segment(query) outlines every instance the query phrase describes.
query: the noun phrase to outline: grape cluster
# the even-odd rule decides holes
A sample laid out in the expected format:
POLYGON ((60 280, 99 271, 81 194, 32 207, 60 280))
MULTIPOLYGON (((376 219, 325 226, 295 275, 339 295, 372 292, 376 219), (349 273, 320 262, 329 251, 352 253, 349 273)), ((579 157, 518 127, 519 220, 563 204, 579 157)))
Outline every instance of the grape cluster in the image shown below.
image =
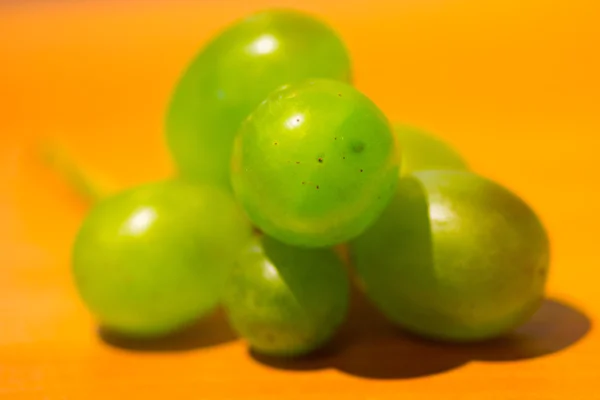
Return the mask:
POLYGON ((166 114, 166 140, 179 174, 171 179, 136 186, 97 201, 85 219, 74 242, 72 265, 76 286, 85 304, 103 327, 133 337, 156 337, 171 334, 222 305, 232 326, 254 351, 279 357, 306 354, 328 343, 347 316, 351 273, 367 296, 390 321, 421 336, 452 341, 482 340, 505 334, 529 319, 543 300, 549 262, 549 243, 546 231, 530 207, 506 188, 472 171, 462 157, 443 141, 412 127, 390 122, 375 103, 353 86, 350 57, 342 40, 328 25, 311 15, 294 11, 268 10, 238 21, 214 37, 199 53, 177 83, 166 114), (350 269, 333 248, 343 244, 350 255, 350 269))

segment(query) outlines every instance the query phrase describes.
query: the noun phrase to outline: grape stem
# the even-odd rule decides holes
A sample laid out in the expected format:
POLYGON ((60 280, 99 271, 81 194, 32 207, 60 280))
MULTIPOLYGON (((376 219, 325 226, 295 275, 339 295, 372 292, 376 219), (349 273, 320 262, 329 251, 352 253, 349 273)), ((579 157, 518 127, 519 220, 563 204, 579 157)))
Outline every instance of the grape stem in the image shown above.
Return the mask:
POLYGON ((116 186, 108 183, 107 179, 102 179, 97 175, 85 169, 75 160, 70 155, 64 146, 53 140, 45 140, 40 143, 39 152, 42 160, 45 165, 52 169, 64 179, 80 195, 87 201, 93 204, 112 194, 115 190, 116 186))

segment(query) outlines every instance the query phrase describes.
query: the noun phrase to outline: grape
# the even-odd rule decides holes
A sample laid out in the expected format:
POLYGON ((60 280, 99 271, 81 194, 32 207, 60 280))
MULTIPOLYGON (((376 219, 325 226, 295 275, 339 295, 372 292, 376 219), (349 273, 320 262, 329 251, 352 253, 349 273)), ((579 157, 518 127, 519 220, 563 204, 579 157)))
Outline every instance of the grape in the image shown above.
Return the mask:
POLYGON ((230 195, 210 186, 197 186, 178 180, 170 180, 141 185, 116 194, 98 202, 89 213, 78 232, 73 248, 72 265, 76 285, 83 301, 102 325, 110 330, 131 336, 152 337, 170 333, 211 311, 218 302, 224 284, 238 254, 252 234, 249 223, 230 195))
POLYGON ((349 283, 342 262, 331 249, 308 249, 289 246, 267 236, 257 237, 244 249, 232 273, 223 296, 223 305, 232 326, 240 335, 246 339, 253 350, 259 353, 276 356, 295 356, 308 353, 324 345, 335 333, 338 327, 346 317, 349 300, 349 283))
POLYGON ((350 253, 362 286, 367 294, 389 319, 408 330, 426 337, 451 341, 473 341, 491 338, 508 332, 526 321, 539 307, 543 298, 549 265, 549 240, 542 224, 531 208, 513 193, 490 180, 466 171, 425 171, 414 173, 400 180, 396 195, 380 219, 363 234, 350 243, 350 253))
POLYGON ((396 123, 394 129, 401 151, 402 156, 401 165, 401 176, 409 175, 411 172, 423 170, 465 170, 469 169, 467 163, 455 149, 439 138, 421 130, 407 125, 396 123))
POLYGON ((234 136, 244 118, 272 91, 285 84, 309 78, 327 78, 348 81, 352 78, 349 55, 338 35, 326 24, 310 15, 295 11, 279 10, 270 10, 258 13, 232 24, 206 45, 194 59, 177 84, 167 111, 166 122, 166 135, 168 146, 181 175, 196 180, 216 183, 230 189, 229 176, 229 164, 234 136))
POLYGON ((275 91, 247 118, 235 140, 232 162, 232 182, 236 196, 255 225, 268 234, 285 243, 306 247, 324 247, 341 243, 361 233, 383 210, 394 192, 398 174, 398 160, 391 128, 386 118, 373 102, 350 85, 339 81, 317 79, 291 85, 275 91))

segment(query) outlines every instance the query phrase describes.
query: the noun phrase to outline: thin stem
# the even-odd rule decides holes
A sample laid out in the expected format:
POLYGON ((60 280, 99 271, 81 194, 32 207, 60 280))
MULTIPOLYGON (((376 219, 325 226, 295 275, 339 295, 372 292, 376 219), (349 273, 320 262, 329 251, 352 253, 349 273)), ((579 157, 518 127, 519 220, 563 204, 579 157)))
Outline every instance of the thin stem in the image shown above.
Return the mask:
POLYGON ((63 146, 56 142, 51 140, 45 140, 40 145, 40 154, 43 162, 55 171, 83 197, 91 203, 95 203, 100 200, 108 196, 116 191, 116 185, 108 183, 107 179, 102 179, 98 176, 85 169, 71 157, 69 153, 63 146))

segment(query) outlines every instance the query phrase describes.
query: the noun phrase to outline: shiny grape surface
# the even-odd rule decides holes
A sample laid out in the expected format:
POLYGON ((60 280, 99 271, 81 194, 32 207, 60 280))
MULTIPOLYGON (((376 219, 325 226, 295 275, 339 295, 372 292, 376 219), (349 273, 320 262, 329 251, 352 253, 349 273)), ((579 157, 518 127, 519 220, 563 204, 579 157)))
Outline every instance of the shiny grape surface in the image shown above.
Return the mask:
POLYGON ((76 285, 83 301, 101 325, 113 331, 132 336, 159 336, 174 331, 207 313, 217 304, 225 281, 233 265, 235 258, 251 234, 249 223, 230 195, 221 190, 208 186, 197 186, 181 181, 173 180, 146 184, 130 189, 99 202, 88 214, 76 238, 72 258, 72 267, 76 285))
POLYGON ((427 337, 452 341, 477 341, 501 335, 524 323, 537 309, 543 299, 549 264, 549 242, 544 227, 529 206, 513 193, 486 178, 465 171, 428 171, 418 172, 401 179, 395 196, 381 218, 362 235, 349 244, 350 252, 360 280, 368 296, 390 319, 406 329, 427 337))
POLYGON ((397 180, 399 162, 393 135, 387 119, 373 102, 349 84, 331 80, 310 80, 287 86, 272 93, 246 120, 236 138, 232 163, 232 181, 235 193, 253 222, 266 233, 285 243, 308 247, 323 247, 338 244, 358 235, 379 216, 393 194, 397 180))

